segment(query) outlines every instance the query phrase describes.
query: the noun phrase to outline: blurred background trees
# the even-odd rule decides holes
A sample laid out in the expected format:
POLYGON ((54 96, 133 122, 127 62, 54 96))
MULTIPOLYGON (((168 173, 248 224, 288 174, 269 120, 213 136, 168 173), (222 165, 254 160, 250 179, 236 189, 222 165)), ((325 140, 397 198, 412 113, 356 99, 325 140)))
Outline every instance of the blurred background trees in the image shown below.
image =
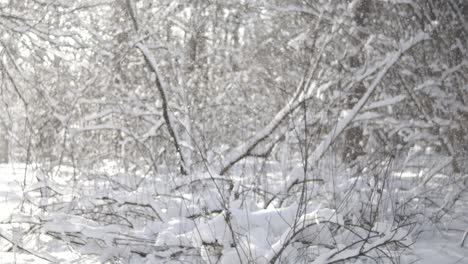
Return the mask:
POLYGON ((284 135, 291 134, 298 140, 297 151, 304 147, 310 152, 365 93, 375 72, 385 61, 385 56, 397 50, 401 42, 419 32, 426 32, 432 38, 407 52, 387 73, 356 120, 347 127, 334 150, 341 153, 340 161, 352 164, 359 158, 377 152, 387 156, 389 150, 403 157, 416 145, 422 149, 427 148, 454 157, 453 166, 456 171, 460 170, 457 160, 465 151, 467 110, 466 65, 467 5, 462 1, 443 2, 424 0, 406 3, 395 1, 277 1, 273 2, 219 1, 122 1, 111 2, 99 1, 91 3, 87 1, 49 3, 45 1, 4 2, 1 7, 2 47, 2 122, 5 151, 15 161, 31 159, 73 163, 78 160, 85 166, 103 159, 118 160, 125 169, 132 165, 148 166, 155 171, 160 164, 170 168, 177 163, 173 140, 177 141, 188 171, 203 167, 202 162, 220 165, 228 151, 243 143, 268 124, 272 118, 293 96, 298 85, 308 85, 332 82, 330 87, 307 99, 276 128, 250 152, 261 152, 283 142, 284 135), (146 58, 136 46, 143 42, 157 64, 160 80, 166 92, 169 118, 174 127, 174 138, 167 128, 162 99, 156 88, 154 74, 145 62, 146 58))
MULTIPOLYGON (((294 111, 274 132, 282 135, 292 133, 309 148, 313 148, 336 122, 346 114, 364 94, 374 73, 387 54, 396 51, 401 41, 421 31, 430 35, 431 39, 406 53, 384 78, 360 117, 348 127, 340 140, 341 161, 351 163, 370 152, 396 148, 402 156, 414 145, 427 146, 456 158, 465 151, 462 144, 466 138, 466 63, 467 7, 463 1, 440 2, 425 0, 410 2, 357 0, 353 1, 278 1, 274 2, 216 1, 170 1, 166 2, 138 1, 51 3, 39 1, 5 2, 1 6, 2 46, 2 127, 9 146, 5 151, 15 160, 25 161, 28 155, 35 158, 70 162, 75 154, 81 160, 121 159, 125 168, 144 159, 147 163, 173 165, 176 151, 164 117, 163 103, 155 86, 155 76, 146 65, 145 58, 135 46, 144 42, 157 64, 161 81, 167 94, 168 111, 174 126, 175 135, 190 170, 209 156, 209 162, 221 162, 226 151, 244 142, 265 126, 293 95, 295 89, 304 78, 306 84, 333 82, 331 87, 304 102, 302 111, 294 111)), ((255 147, 261 149, 279 138, 272 135, 270 139, 255 147)))

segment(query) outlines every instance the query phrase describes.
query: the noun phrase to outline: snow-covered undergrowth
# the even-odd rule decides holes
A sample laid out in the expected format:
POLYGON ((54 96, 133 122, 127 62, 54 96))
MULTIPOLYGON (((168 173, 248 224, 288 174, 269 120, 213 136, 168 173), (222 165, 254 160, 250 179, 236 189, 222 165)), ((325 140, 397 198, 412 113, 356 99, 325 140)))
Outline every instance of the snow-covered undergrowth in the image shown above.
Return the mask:
POLYGON ((97 262, 122 263, 413 263, 418 260, 422 263, 468 263, 467 241, 462 248, 459 243, 468 224, 468 196, 466 192, 466 176, 443 174, 441 169, 427 161, 422 169, 399 171, 391 158, 383 162, 370 163, 364 169, 347 170, 328 162, 307 173, 305 177, 299 166, 290 168, 285 172, 275 161, 261 164, 249 159, 226 176, 203 172, 182 176, 166 172, 156 175, 147 175, 138 172, 126 173, 116 169, 117 165, 109 162, 94 170, 80 171, 64 166, 57 167, 47 172, 29 167, 27 173, 23 165, 5 165, 1 168, 3 177, 0 187, 5 210, 2 215, 0 263, 47 262, 93 263, 97 262))

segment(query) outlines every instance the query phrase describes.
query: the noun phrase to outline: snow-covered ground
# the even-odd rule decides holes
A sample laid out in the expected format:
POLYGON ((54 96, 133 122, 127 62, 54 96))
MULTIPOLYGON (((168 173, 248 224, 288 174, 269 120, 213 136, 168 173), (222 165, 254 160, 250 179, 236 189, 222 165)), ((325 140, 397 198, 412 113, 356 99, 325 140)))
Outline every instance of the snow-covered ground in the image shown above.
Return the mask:
POLYGON ((441 263, 453 264, 457 263, 460 264, 464 264, 468 263, 468 247, 461 248, 459 243, 461 238, 463 234, 459 232, 444 232, 444 234, 442 235, 420 240, 414 245, 415 255, 415 259, 420 261, 415 263, 432 264, 436 264, 441 263))
MULTIPOLYGON (((31 168, 28 168, 27 175, 24 164, 0 164, 0 204, 1 208, 0 213, 0 242, 0 264, 19 263, 50 263, 50 262, 19 249, 18 246, 24 246, 28 251, 40 253, 37 255, 50 255, 60 263, 96 263, 96 257, 90 256, 81 256, 74 252, 69 250, 63 245, 52 246, 48 252, 39 252, 44 249, 39 249, 28 247, 27 242, 22 239, 19 235, 12 234, 12 230, 17 230, 18 225, 14 224, 9 224, 12 214, 21 212, 22 197, 23 189, 22 187, 24 183, 26 174, 26 182, 30 184, 32 180, 31 168), (17 245, 13 245, 5 239, 12 239, 17 245)), ((25 214, 29 213, 33 215, 34 213, 24 211, 25 214)))
MULTIPOLYGON (((18 225, 13 225, 9 224, 11 214, 21 212, 22 196, 22 186, 25 180, 25 174, 27 184, 31 184, 34 180, 31 173, 25 173, 25 165, 17 164, 0 165, 0 200, 2 208, 0 212, 1 223, 0 230, 0 264, 7 263, 50 263, 38 257, 43 255, 54 257, 59 263, 97 263, 100 259, 95 256, 83 256, 73 250, 62 243, 54 241, 51 241, 47 247, 38 248, 34 248, 34 243, 29 243, 25 241, 23 236, 15 234, 14 230, 18 230, 18 225), (27 250, 38 255, 37 257, 18 248, 23 246, 27 250), (13 241, 18 245, 14 245, 5 239, 13 241)), ((468 263, 468 240, 464 247, 460 247, 460 240, 462 239, 463 233, 468 227, 468 207, 464 208, 457 208, 456 212, 457 218, 444 221, 447 225, 423 233, 413 246, 413 252, 403 259, 408 263, 441 264, 468 263)), ((24 213, 33 215, 37 212, 28 212, 27 208, 23 208, 24 213)), ((463 197, 464 203, 468 203, 468 197, 463 197)), ((209 235, 208 229, 205 235, 209 235)))

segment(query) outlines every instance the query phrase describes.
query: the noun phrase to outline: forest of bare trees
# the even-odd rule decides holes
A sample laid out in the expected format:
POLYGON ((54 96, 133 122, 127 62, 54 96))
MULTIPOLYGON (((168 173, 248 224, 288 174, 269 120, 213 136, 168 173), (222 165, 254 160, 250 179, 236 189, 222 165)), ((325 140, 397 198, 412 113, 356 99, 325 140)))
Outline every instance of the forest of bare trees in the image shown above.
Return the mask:
POLYGON ((49 263, 67 262, 53 253, 57 250, 75 252, 82 259, 95 257, 103 263, 416 263, 415 245, 428 233, 445 228, 456 230, 457 245, 466 250, 468 227, 468 4, 465 0, 73 0, 0 0, 0 162, 21 166, 19 203, 0 224, 0 251, 27 254, 49 263))

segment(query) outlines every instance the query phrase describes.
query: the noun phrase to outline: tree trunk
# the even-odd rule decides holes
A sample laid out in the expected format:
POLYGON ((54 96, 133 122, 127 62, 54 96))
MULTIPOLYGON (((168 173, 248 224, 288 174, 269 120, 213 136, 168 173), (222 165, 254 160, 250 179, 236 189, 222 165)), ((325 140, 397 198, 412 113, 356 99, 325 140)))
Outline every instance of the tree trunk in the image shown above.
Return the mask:
POLYGON ((6 133, 5 132, 0 130, 0 163, 8 163, 9 161, 9 144, 6 133))
MULTIPOLYGON (((343 161, 350 163, 357 159, 359 156, 364 154, 363 146, 361 143, 363 140, 363 129, 358 125, 350 128, 344 133, 345 143, 342 155, 343 161)), ((358 0, 355 6, 354 13, 354 21, 356 22, 356 26, 361 27, 365 26, 366 17, 370 10, 370 0, 358 0)), ((346 105, 347 109, 352 109, 356 103, 364 94, 366 90, 363 83, 361 82, 351 89, 346 101, 346 105)), ((362 54, 358 53, 349 58, 349 63, 352 68, 358 68, 362 66, 364 61, 362 54)), ((369 37, 362 33, 358 33, 357 41, 353 44, 357 46, 362 45, 362 40, 369 37)))

